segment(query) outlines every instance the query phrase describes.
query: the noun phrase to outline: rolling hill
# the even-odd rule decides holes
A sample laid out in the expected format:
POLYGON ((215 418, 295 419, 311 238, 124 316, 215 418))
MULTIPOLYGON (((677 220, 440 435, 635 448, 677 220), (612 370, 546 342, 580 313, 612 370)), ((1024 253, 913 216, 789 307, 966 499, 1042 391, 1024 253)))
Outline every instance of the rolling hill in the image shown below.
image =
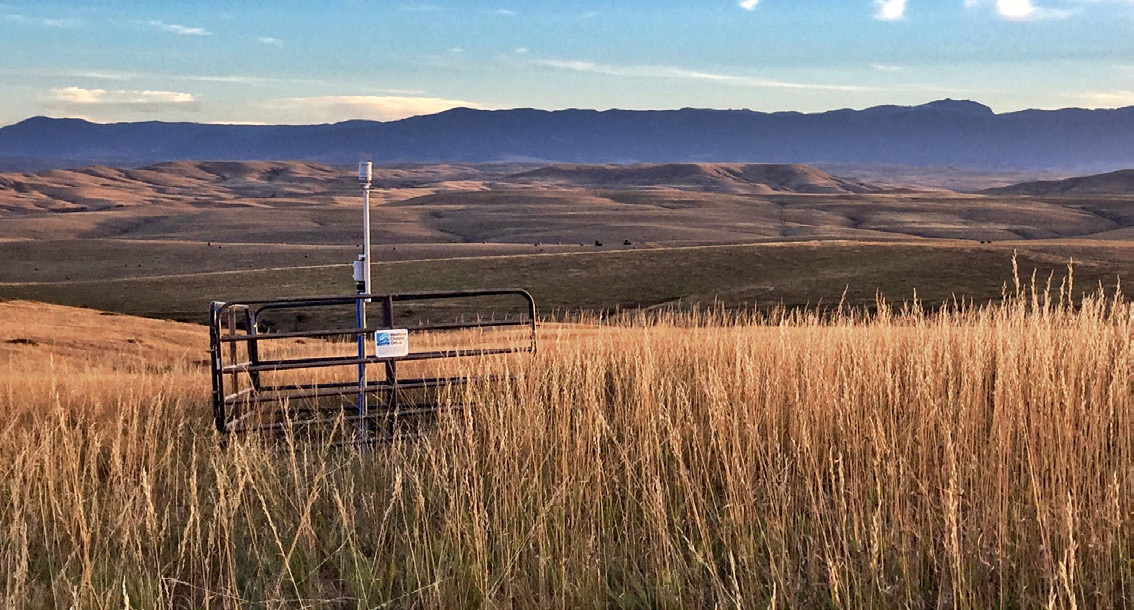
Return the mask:
POLYGON ((0 211, 34 211, 71 212, 119 208, 141 204, 171 203, 190 204, 199 200, 214 202, 244 197, 253 198, 267 195, 300 197, 316 195, 327 190, 328 184, 343 187, 353 184, 348 173, 320 164, 301 162, 170 162, 136 169, 100 166, 72 169, 60 169, 29 173, 0 173, 0 211))
POLYGON ((562 164, 549 166, 509 176, 510 181, 526 184, 549 185, 564 187, 604 189, 628 189, 658 187, 710 192, 763 194, 784 193, 859 193, 880 192, 886 189, 861 181, 856 181, 835 177, 813 167, 799 164, 697 164, 584 165, 562 164))
MULTIPOLYGON (((203 162, 174 161, 133 169, 102 166, 23 173, 0 174, 0 212, 71 212, 109 210, 145 204, 198 208, 222 205, 269 206, 288 201, 332 201, 337 197, 358 195, 352 169, 300 161, 203 162)), ((643 164, 627 166, 609 165, 554 165, 536 169, 513 165, 444 165, 376 167, 373 185, 388 198, 398 191, 405 196, 421 196, 440 192, 521 189, 624 189, 663 188, 716 193, 765 194, 817 193, 834 194, 893 192, 870 183, 834 177, 813 167, 801 165, 711 164, 643 164)))
POLYGON ((1107 173, 1076 177, 1060 180, 1031 181, 998 188, 987 189, 985 193, 1003 195, 1030 195, 1034 196, 1057 195, 1127 195, 1134 194, 1134 169, 1127 169, 1107 173))
MULTIPOLYGON (((446 164, 381 166, 375 169, 372 223, 375 262, 640 250, 719 244, 849 240, 863 242, 962 240, 968 243, 1079 239, 1095 248, 1116 248, 1134 235, 1134 212, 1127 196, 1061 195, 1045 198, 893 188, 832 176, 808 166, 719 164, 593 165, 446 164)), ((332 265, 345 279, 360 247, 361 200, 353 169, 308 162, 177 162, 130 169, 103 166, 0 175, 0 283, 78 282, 332 265)))

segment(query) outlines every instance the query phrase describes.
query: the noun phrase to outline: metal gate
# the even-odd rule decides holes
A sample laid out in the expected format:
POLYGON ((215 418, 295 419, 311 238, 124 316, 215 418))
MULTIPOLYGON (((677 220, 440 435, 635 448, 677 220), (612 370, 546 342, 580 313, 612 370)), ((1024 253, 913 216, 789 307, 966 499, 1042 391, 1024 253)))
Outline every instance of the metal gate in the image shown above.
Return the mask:
POLYGON ((536 303, 528 292, 520 289, 500 289, 317 297, 298 299, 247 300, 211 303, 209 311, 213 414, 216 428, 222 434, 289 429, 304 425, 345 421, 370 434, 385 430, 393 419, 436 411, 440 406, 463 406, 450 398, 442 401, 437 392, 492 375, 469 375, 467 365, 457 367, 457 374, 443 374, 422 365, 453 359, 534 352, 536 348, 536 303), (415 313, 409 303, 435 314, 446 309, 462 312, 454 322, 401 324, 415 313), (469 314, 484 300, 511 301, 500 319, 469 314), (380 344, 392 335, 396 343, 408 336, 408 342, 397 355, 388 355, 390 346, 380 344), (379 324, 366 325, 367 308, 380 308, 379 324), (353 306, 356 316, 352 327, 341 321, 353 306), (419 369, 404 377, 400 370, 416 365, 419 369))

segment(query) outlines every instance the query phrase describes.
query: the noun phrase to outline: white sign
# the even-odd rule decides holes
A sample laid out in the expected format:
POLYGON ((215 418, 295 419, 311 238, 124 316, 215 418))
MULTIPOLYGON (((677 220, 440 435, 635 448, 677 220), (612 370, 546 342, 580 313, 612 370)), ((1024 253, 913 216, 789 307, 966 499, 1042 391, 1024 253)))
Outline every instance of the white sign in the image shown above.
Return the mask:
POLYGON ((388 330, 380 330, 375 332, 376 357, 381 358, 398 358, 407 356, 409 352, 408 331, 405 329, 392 329, 388 330))

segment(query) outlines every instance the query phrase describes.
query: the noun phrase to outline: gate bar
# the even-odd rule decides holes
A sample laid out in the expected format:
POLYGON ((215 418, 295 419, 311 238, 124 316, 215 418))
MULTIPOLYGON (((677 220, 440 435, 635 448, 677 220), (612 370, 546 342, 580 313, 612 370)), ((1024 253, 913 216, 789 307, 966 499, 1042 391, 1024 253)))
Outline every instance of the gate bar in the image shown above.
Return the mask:
MULTIPOLYGON (((530 294, 522 289, 487 289, 307 297, 298 299, 266 299, 242 301, 214 302, 210 304, 210 338, 213 414, 217 430, 223 433, 238 430, 241 422, 255 412, 233 413, 234 419, 230 419, 229 407, 277 402, 284 406, 288 400, 339 396, 358 396, 360 405, 365 394, 385 393, 380 411, 372 415, 364 411, 357 414, 363 421, 399 411, 399 391, 432 388, 469 382, 470 377, 429 378, 400 380, 397 375, 397 361, 470 357, 517 353, 533 353, 536 349, 536 305, 530 294), (493 296, 518 296, 525 300, 527 319, 484 320, 408 325, 404 327, 407 331, 442 331, 499 327, 526 326, 530 329, 528 345, 499 348, 454 349, 413 352, 404 357, 384 358, 373 356, 354 356, 260 360, 259 341, 284 339, 342 337, 355 337, 362 341, 368 334, 394 327, 394 303, 493 296), (334 306, 376 301, 382 307, 382 326, 370 327, 360 320, 358 328, 322 329, 276 333, 260 333, 255 323, 264 311, 334 306), (372 364, 384 364, 385 379, 272 386, 261 383, 261 373, 357 365, 361 370, 372 364), (238 342, 246 342, 248 362, 234 362, 238 342), (248 374, 251 386, 241 390, 238 380, 241 373, 248 374), (233 376, 233 393, 227 393, 225 388, 227 376, 233 376), (232 352, 226 364, 222 347, 226 343, 232 352)), ((315 407, 317 411, 327 411, 328 406, 315 407)))

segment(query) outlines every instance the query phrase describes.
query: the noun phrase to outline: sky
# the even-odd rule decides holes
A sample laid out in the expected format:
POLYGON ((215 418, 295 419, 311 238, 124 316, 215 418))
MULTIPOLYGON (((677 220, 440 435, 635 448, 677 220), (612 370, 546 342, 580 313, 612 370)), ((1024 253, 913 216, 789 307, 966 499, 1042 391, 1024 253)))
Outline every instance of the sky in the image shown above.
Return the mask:
POLYGON ((392 120, 461 106, 489 109, 516 108, 669 109, 686 107, 811 112, 889 104, 915 105, 942 98, 973 99, 1002 112, 1033 108, 1134 106, 1134 0, 643 0, 595 1, 443 0, 240 0, 41 0, 22 2, 0 0, 0 126, 38 115, 83 118, 99 122, 158 120, 221 123, 323 123, 354 119, 392 120))

